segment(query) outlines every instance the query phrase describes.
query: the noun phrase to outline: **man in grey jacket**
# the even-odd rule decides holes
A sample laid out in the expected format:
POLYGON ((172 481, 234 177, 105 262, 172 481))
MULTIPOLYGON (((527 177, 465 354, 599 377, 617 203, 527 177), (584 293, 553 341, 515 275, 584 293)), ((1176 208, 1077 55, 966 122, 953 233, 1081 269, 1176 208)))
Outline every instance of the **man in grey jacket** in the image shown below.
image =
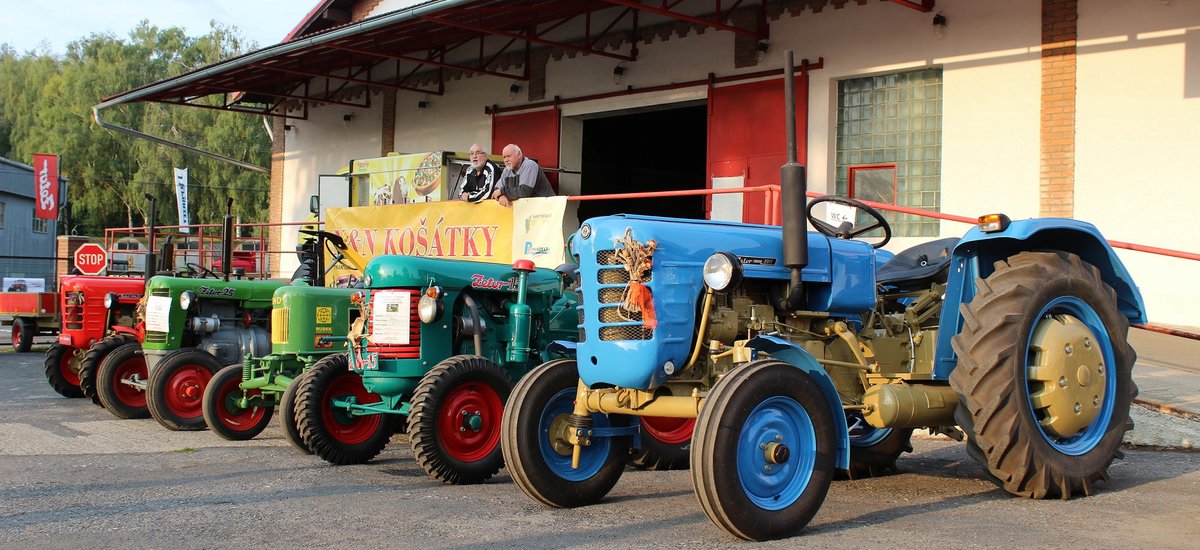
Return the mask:
POLYGON ((503 206, 510 206, 511 202, 520 198, 531 197, 550 197, 555 195, 549 181, 535 161, 525 158, 520 147, 514 144, 507 144, 502 151, 502 156, 505 166, 493 195, 503 206))

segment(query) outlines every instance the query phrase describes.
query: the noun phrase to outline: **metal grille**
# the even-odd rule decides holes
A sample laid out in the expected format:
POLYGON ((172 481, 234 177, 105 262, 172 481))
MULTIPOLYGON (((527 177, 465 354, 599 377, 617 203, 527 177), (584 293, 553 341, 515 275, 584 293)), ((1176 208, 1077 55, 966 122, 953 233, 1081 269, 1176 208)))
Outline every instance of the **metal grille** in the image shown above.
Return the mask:
POLYGON ((577 315, 577 321, 578 319, 577 325, 583 325, 585 321, 585 313, 583 307, 576 307, 577 315))
MULTIPOLYGON (((369 343, 366 350, 370 353, 378 353, 380 359, 411 359, 420 358, 421 326, 417 313, 417 307, 420 291, 409 289, 388 289, 387 292, 404 292, 410 294, 409 307, 409 332, 410 338, 408 344, 397 344, 369 343)), ((374 317, 368 305, 368 313, 367 326, 369 332, 374 333, 374 317)))
POLYGON ((284 307, 273 309, 271 313, 271 340, 273 344, 288 344, 290 312, 289 308, 284 307))
POLYGON ((604 288, 599 291, 598 296, 599 303, 619 303, 624 301, 625 288, 604 288))
POLYGON ((584 328, 580 327, 579 330, 579 336, 578 338, 580 343, 582 343, 586 341, 586 332, 584 328))
POLYGON ((151 296, 165 296, 170 297, 170 288, 156 288, 151 291, 151 296))
POLYGON ((162 332, 146 331, 145 342, 148 343, 152 343, 163 344, 167 342, 168 336, 166 332, 162 332))
POLYGON ((636 340, 650 340, 653 336, 653 330, 642 326, 609 326, 600 328, 600 340, 605 341, 636 340))
POLYGON ((603 250, 597 252, 596 257, 597 264, 602 265, 621 265, 621 262, 617 259, 616 250, 603 250))
POLYGON ((638 322, 642 321, 642 316, 641 312, 630 312, 618 307, 606 307, 600 309, 599 314, 600 323, 615 323, 636 321, 638 322))
POLYGON ((629 277, 628 272, 623 269, 600 269, 597 274, 597 279, 600 284, 624 284, 629 282, 629 277))
POLYGON ((67 292, 61 304, 63 312, 63 322, 67 329, 83 329, 84 317, 84 307, 75 305, 81 303, 82 295, 80 292, 67 292))

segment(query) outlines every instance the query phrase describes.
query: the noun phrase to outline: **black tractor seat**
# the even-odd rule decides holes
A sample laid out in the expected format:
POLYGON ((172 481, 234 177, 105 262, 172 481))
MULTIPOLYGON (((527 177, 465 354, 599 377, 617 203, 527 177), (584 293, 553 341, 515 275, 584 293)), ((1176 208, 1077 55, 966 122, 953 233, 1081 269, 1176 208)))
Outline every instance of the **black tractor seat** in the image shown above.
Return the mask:
POLYGON ((942 282, 946 281, 953 248, 960 238, 952 237, 923 243, 909 248, 899 253, 876 271, 876 282, 881 285, 903 289, 909 289, 928 286, 931 282, 942 282))

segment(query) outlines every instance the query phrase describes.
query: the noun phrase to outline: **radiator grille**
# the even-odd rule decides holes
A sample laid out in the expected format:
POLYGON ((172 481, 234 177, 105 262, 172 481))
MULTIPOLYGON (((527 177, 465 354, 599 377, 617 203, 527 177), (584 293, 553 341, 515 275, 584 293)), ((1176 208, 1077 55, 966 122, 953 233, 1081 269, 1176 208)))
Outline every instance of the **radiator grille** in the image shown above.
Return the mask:
POLYGON ((271 315, 271 340, 273 344, 288 344, 290 312, 289 308, 282 307, 273 309, 271 315))
MULTIPOLYGON (((377 353, 381 359, 395 359, 420 358, 420 323, 417 313, 417 305, 420 294, 419 290, 397 289, 390 289, 383 291, 375 291, 372 295, 372 300, 378 300, 380 294, 386 292, 390 293, 401 292, 410 294, 409 301, 409 344, 373 343, 369 343, 366 350, 370 353, 377 353)), ((367 323, 369 332, 374 334, 374 302, 370 307, 366 308, 368 317, 367 323)))
POLYGON ((653 330, 642 326, 608 326, 600 328, 600 340, 605 341, 636 340, 650 340, 653 336, 653 330))
POLYGON ((643 321, 641 312, 630 312, 619 307, 607 307, 599 309, 599 319, 601 323, 608 323, 639 322, 643 321))
POLYGON ((168 339, 167 333, 163 332, 147 331, 145 337, 145 343, 165 344, 168 339))
POLYGON ((626 289, 622 287, 623 288, 602 288, 598 293, 598 299, 600 303, 608 304, 613 303, 619 303, 623 302, 626 289))

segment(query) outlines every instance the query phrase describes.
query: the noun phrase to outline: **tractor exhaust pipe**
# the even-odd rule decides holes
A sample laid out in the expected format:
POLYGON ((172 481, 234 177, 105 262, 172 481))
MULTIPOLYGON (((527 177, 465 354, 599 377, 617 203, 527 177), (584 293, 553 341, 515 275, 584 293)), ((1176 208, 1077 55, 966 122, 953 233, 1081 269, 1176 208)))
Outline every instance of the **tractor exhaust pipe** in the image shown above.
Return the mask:
POLYGON ((224 281, 229 281, 232 268, 232 247, 234 227, 234 219, 232 215, 232 205, 234 200, 232 197, 227 200, 227 211, 223 221, 223 247, 222 256, 224 281))
POLYGON ((148 284, 150 279, 157 270, 157 256, 155 252, 155 227, 156 197, 148 193, 144 195, 150 204, 150 208, 147 222, 148 240, 147 244, 148 248, 144 271, 144 281, 148 284))
POLYGON ((797 153, 795 114, 794 66, 792 51, 787 51, 785 57, 786 61, 784 86, 785 90, 785 124, 787 144, 787 162, 782 166, 780 176, 781 190, 783 246, 783 264, 791 270, 791 281, 790 290, 787 297, 778 301, 777 308, 783 311, 793 311, 801 306, 803 292, 801 280, 801 271, 808 263, 808 249, 805 213, 807 187, 805 167, 797 162, 797 153))

